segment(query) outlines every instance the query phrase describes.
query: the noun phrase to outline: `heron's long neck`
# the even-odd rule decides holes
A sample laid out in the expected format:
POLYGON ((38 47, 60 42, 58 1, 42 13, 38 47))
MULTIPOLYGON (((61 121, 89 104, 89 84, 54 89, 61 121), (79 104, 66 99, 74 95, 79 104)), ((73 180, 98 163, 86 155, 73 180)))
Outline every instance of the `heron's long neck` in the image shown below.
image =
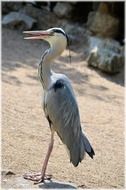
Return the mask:
POLYGON ((64 44, 59 47, 58 44, 58 43, 51 45, 49 49, 45 51, 41 59, 41 61, 39 65, 39 77, 41 82, 44 89, 48 89, 48 88, 50 85, 52 81, 51 82, 51 77, 52 73, 55 73, 53 72, 52 71, 50 65, 50 63, 62 53, 65 48, 64 44))
POLYGON ((39 64, 38 73, 40 81, 44 89, 46 89, 50 81, 51 72, 50 65, 50 61, 49 63, 46 59, 47 54, 48 56, 48 50, 46 50, 43 55, 42 54, 41 60, 39 64))

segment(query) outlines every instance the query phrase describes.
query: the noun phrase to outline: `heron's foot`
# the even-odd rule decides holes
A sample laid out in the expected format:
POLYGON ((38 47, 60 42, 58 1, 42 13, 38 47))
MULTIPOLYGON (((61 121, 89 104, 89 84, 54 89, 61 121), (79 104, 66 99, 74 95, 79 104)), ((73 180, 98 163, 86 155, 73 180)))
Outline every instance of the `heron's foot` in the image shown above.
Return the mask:
POLYGON ((38 173, 31 173, 25 174, 23 175, 24 179, 30 180, 35 182, 34 183, 34 184, 38 184, 45 181, 46 180, 50 180, 52 177, 52 175, 44 175, 40 172, 38 173))

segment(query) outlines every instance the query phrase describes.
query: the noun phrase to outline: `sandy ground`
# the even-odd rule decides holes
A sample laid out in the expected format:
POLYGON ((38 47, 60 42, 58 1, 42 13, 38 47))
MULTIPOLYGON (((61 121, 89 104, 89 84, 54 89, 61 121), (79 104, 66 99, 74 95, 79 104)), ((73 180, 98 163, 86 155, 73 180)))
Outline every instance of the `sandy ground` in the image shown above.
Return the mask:
MULTIPOLYGON (((95 188, 99 187, 106 188, 120 188, 124 187, 124 92, 123 75, 119 74, 111 77, 100 73, 86 66, 86 62, 83 61, 83 56, 79 53, 75 51, 71 51, 72 57, 72 63, 68 65, 68 51, 65 51, 60 58, 54 62, 53 67, 57 72, 65 73, 71 80, 75 91, 79 107, 82 125, 94 148, 96 154, 94 160, 90 159, 87 155, 84 161, 76 168, 70 163, 66 150, 64 146, 57 135, 55 135, 55 143, 48 167, 48 173, 53 174, 53 178, 62 181, 71 182, 77 184, 78 187, 89 188, 95 188)), ((2 169, 12 171, 16 174, 22 176, 25 172, 34 171, 39 171, 47 149, 50 136, 50 131, 41 106, 41 99, 43 91, 37 76, 38 76, 37 68, 38 62, 42 53, 47 46, 40 41, 27 41, 23 40, 22 32, 14 31, 7 29, 3 29, 2 34, 2 169)))

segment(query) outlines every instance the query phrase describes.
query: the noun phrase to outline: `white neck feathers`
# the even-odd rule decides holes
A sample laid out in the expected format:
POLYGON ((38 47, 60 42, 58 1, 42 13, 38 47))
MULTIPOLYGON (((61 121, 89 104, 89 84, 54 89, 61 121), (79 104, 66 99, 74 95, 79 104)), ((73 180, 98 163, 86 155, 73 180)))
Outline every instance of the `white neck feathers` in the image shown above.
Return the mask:
POLYGON ((55 60, 54 59, 61 55, 61 54, 64 50, 65 49, 67 44, 67 40, 65 36, 61 35, 58 38, 54 37, 53 38, 49 38, 47 41, 49 42, 50 46, 51 47, 47 50, 46 51, 42 57, 42 59, 39 66, 39 74, 40 80, 42 84, 44 89, 48 89, 48 88, 50 85, 52 81, 51 80, 52 70, 51 72, 50 63, 55 60))

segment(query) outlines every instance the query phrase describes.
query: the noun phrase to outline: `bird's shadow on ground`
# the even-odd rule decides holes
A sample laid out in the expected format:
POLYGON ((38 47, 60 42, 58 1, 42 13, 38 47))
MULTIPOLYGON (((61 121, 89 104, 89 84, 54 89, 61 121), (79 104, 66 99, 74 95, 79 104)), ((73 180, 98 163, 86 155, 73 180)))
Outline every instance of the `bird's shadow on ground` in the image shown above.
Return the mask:
POLYGON ((49 182, 44 182, 44 183, 39 185, 39 188, 44 189, 76 189, 78 188, 72 185, 73 184, 66 183, 55 181, 50 180, 49 182))

